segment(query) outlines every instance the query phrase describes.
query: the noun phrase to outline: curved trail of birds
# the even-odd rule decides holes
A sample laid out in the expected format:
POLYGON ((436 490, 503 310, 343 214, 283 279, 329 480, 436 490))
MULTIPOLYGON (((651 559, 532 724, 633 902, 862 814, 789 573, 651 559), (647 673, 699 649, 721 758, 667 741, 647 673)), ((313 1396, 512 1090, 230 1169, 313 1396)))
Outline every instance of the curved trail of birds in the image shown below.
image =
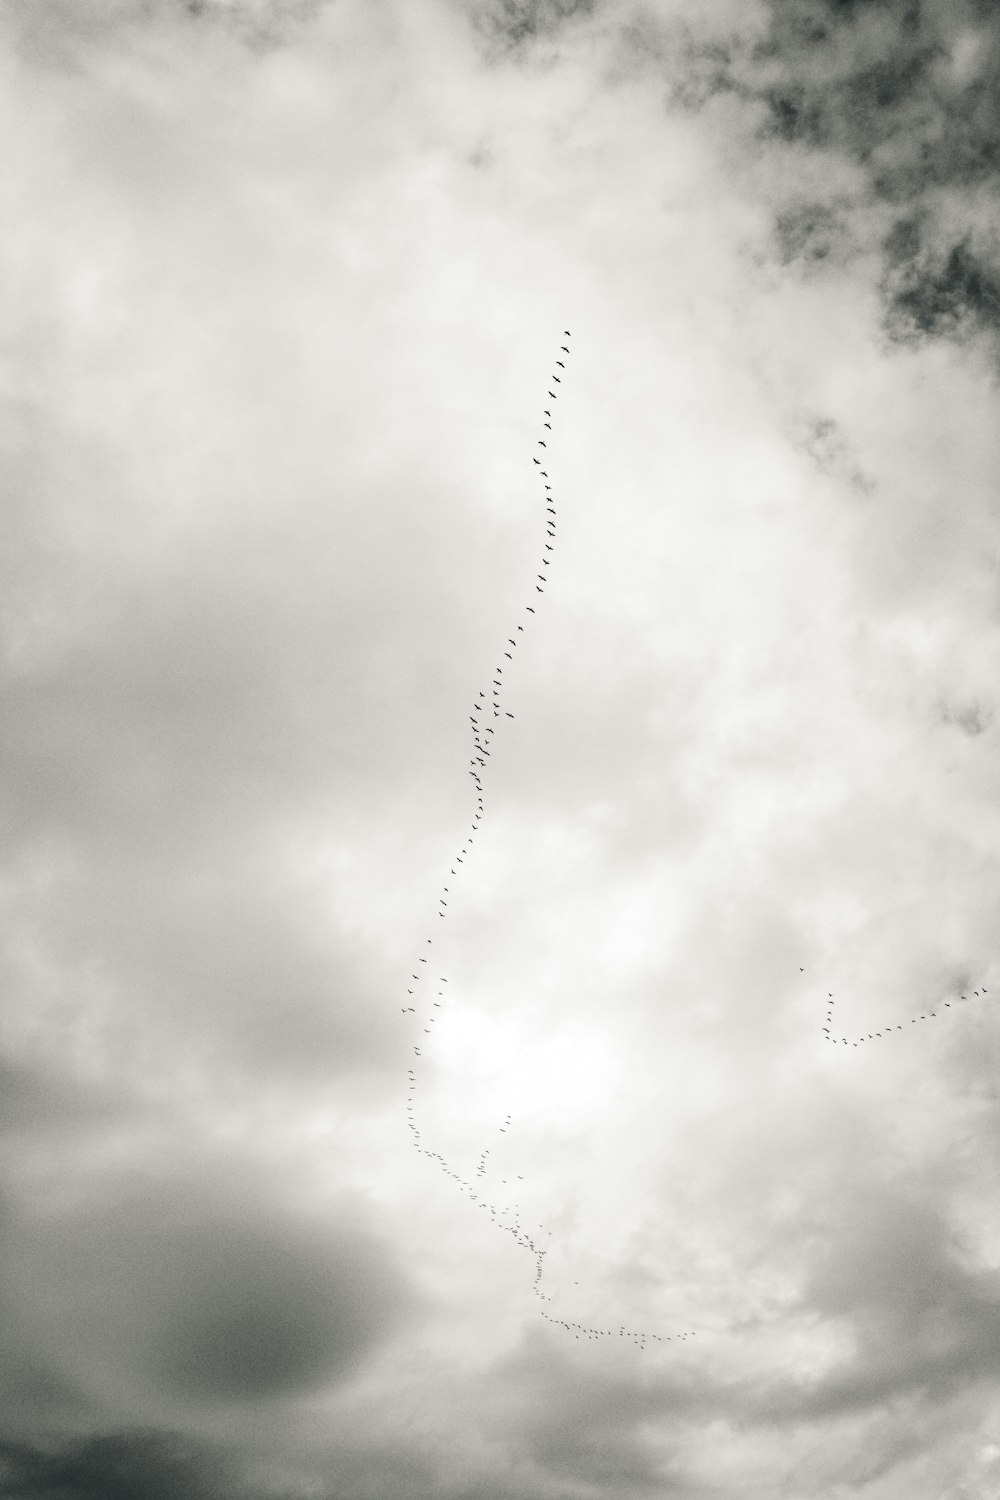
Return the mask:
MULTIPOLYGON (((540 1236, 552 1237, 542 1224, 526 1223, 516 1196, 515 1184, 525 1181, 520 1173, 495 1181, 497 1169, 490 1168, 491 1147, 481 1150, 473 1178, 462 1174, 440 1153, 426 1146, 417 1119, 418 1067, 439 1016, 449 1000, 448 990, 439 987, 427 1003, 433 985, 448 986, 447 975, 435 974, 431 955, 421 954, 405 990, 409 1002, 402 1007, 403 1015, 412 1015, 421 1027, 421 1040, 412 1046, 416 1065, 408 1068, 407 1124, 415 1151, 436 1165, 503 1232, 534 1259, 533 1294, 542 1302, 541 1316, 579 1341, 626 1340, 643 1350, 651 1343, 683 1342, 695 1336, 693 1329, 666 1335, 620 1325, 608 1327, 557 1317, 547 1309, 554 1299, 541 1288, 548 1247, 540 1244, 540 1236), (508 1202, 501 1204, 495 1191, 497 1185, 515 1189, 508 1202), (493 1191, 487 1197, 487 1178, 493 1191)), ((517 623, 513 636, 507 637, 488 690, 479 689, 469 714, 472 742, 468 773, 476 788, 476 807, 467 836, 454 857, 448 876, 458 879, 485 815, 486 776, 499 729, 515 716, 503 707, 504 671, 512 669, 517 648, 526 638, 526 629, 536 623, 537 609, 551 576, 548 572, 535 574, 533 602, 524 605, 525 621, 517 623)), ((539 567, 552 568, 557 532, 557 513, 547 463, 555 406, 544 408, 542 430, 549 435, 536 441, 544 456, 533 455, 533 463, 544 486, 545 538, 539 567)), ((901 1023, 885 1024, 880 1029, 853 1037, 833 1032, 834 999, 830 991, 822 1035, 828 1043, 857 1047, 905 1030, 901 1023)), ((444 883, 438 898, 437 917, 447 920, 452 887, 444 883)), ((558 358, 549 385, 561 386, 566 375, 566 360, 558 358)), ((938 1017, 939 1011, 932 1010, 911 1018, 912 1025, 938 1017)), ((508 1135, 513 1125, 510 1113, 498 1128, 498 1135, 508 1135)), ((569 357, 571 347, 567 341, 560 346, 560 354, 569 357)), ((560 391, 549 388, 546 394, 554 404, 560 391)), ((956 1002, 966 1001, 970 994, 955 991, 956 1002)), ((985 986, 971 992, 974 997, 988 994, 985 986)), ((426 946, 433 948, 434 937, 426 936, 426 946)), ((571 340, 570 330, 563 331, 564 340, 571 340)), ((938 1003, 950 1009, 950 999, 938 1003)))

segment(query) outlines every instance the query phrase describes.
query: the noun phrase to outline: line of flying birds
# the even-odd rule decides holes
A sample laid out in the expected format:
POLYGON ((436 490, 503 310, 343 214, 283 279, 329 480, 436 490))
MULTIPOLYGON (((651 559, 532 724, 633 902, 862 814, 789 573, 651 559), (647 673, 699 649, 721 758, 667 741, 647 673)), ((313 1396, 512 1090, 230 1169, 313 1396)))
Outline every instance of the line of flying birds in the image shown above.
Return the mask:
MULTIPOLYGON (((489 1147, 481 1151, 473 1180, 455 1169, 443 1155, 426 1147, 414 1114, 418 1082, 415 1067, 408 1068, 407 1123, 415 1150, 438 1165, 500 1230, 512 1235, 519 1246, 532 1254, 536 1266, 531 1290, 545 1304, 554 1300, 541 1287, 547 1249, 535 1240, 533 1230, 552 1236, 543 1226, 524 1223, 517 1200, 502 1206, 485 1196, 485 1180, 491 1173, 489 1147)), ((515 718, 502 704, 504 666, 502 661, 495 666, 489 694, 481 688, 471 708, 472 748, 468 773, 476 786, 476 807, 467 836, 450 867, 450 876, 457 876, 473 843, 485 812, 485 777, 495 744, 496 731, 490 719, 515 718)), ((681 1342, 696 1336, 693 1330, 665 1335, 620 1326, 607 1328, 555 1317, 543 1306, 541 1313, 550 1323, 578 1339, 595 1341, 606 1338, 630 1341, 641 1350, 651 1343, 681 1342)), ((539 565, 550 568, 556 533, 557 510, 554 506, 550 476, 537 455, 532 459, 544 484, 547 535, 539 565)), ((904 1029, 899 1022, 855 1039, 833 1035, 833 996, 829 992, 826 1023, 822 1029, 827 1042, 857 1046, 904 1029)), ((421 1035, 432 1037, 437 1011, 443 1007, 447 992, 438 988, 426 1015, 418 1015, 415 1002, 402 1006, 403 1014, 411 1014, 424 1023, 421 1035)), ((406 992, 409 1000, 419 1000, 418 988, 429 975, 429 958, 421 956, 406 992)), ((525 625, 517 624, 514 637, 507 637, 501 656, 511 665, 525 625)), ((447 919, 451 887, 444 884, 438 900, 438 917, 447 919)), ((534 586, 536 594, 544 594, 549 575, 538 572, 534 586)), ((518 1173, 500 1180, 500 1185, 513 1187, 525 1179, 518 1173)), ((545 408, 543 428, 551 434, 553 409, 545 408)), ((937 1016, 937 1010, 911 1018, 911 1025, 937 1016)), ((508 1134, 512 1121, 508 1113, 498 1133, 508 1134)), ((414 1058, 423 1058, 422 1044, 413 1045, 414 1058)), ((552 384, 562 384, 562 376, 552 373, 552 384)), ((524 612, 535 615, 535 605, 528 603, 524 612)), ((548 452, 547 440, 539 439, 536 444, 548 452)), ((566 364, 558 358, 555 365, 565 373, 566 364)), ((446 986, 448 978, 441 974, 436 982, 446 986)), ((985 987, 971 992, 975 996, 988 993, 985 987)), ((548 389, 549 398, 558 400, 558 392, 548 389)), ((563 344, 559 351, 568 355, 570 346, 563 344)), ((426 945, 433 946, 433 938, 427 936, 426 945)))
MULTIPOLYGON (((845 1035, 833 1036, 833 1015, 834 999, 832 993, 828 992, 828 1004, 825 1025, 821 1028, 825 1040, 835 1044, 859 1046, 864 1044, 868 1041, 888 1037, 905 1029, 902 1023, 883 1023, 883 1027, 872 1033, 860 1034, 854 1039, 845 1035)), ((909 1018, 910 1024, 917 1024, 922 1021, 938 1018, 939 1013, 936 1009, 909 1018)), ((971 992, 973 997, 979 997, 989 992, 984 986, 971 992)), ((944 1008, 951 1008, 952 1004, 950 1000, 936 1002, 944 1008)), ((958 994, 958 1001, 963 1002, 969 999, 969 994, 958 994)))

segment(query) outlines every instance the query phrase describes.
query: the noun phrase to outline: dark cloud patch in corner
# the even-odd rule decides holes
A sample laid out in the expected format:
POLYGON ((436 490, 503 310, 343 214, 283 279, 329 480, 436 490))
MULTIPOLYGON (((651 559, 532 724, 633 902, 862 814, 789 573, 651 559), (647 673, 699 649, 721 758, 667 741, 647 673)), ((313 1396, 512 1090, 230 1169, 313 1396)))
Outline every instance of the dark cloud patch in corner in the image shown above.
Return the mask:
POLYGON ((861 255, 882 255, 881 289, 885 331, 893 342, 944 338, 962 343, 978 332, 1000 349, 1000 260, 991 250, 1000 204, 1000 8, 957 0, 767 0, 759 35, 733 28, 729 38, 686 33, 680 50, 684 57, 672 96, 681 107, 701 107, 714 95, 725 93, 751 114, 742 127, 761 153, 770 153, 780 169, 775 176, 775 251, 781 264, 812 273, 861 255), (811 183, 808 198, 803 193, 803 176, 811 183))
POLYGON ((211 1451, 168 1433, 140 1430, 84 1437, 45 1449, 22 1443, 0 1443, 0 1495, 11 1500, 229 1500, 247 1492, 235 1486, 227 1463, 211 1451))

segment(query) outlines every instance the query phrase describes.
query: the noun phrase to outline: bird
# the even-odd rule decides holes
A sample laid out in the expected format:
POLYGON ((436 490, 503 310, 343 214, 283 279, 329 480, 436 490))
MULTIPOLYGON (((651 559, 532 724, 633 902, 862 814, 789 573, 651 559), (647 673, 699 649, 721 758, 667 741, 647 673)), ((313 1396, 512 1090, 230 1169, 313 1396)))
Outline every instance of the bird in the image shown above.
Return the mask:
POLYGON ((544 440, 538 440, 538 445, 543 446, 543 447, 547 446, 544 440))
POLYGON ((545 423, 543 424, 548 430, 552 430, 551 428, 551 424, 549 423, 545 423))

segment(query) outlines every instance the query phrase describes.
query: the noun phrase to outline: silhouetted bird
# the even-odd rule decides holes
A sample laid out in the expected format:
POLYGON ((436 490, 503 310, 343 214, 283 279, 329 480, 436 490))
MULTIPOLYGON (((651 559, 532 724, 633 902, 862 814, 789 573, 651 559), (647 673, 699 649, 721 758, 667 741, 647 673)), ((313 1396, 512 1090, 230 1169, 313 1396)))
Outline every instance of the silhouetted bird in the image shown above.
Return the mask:
POLYGON ((565 368, 564 362, 558 361, 556 362, 557 366, 565 368))

